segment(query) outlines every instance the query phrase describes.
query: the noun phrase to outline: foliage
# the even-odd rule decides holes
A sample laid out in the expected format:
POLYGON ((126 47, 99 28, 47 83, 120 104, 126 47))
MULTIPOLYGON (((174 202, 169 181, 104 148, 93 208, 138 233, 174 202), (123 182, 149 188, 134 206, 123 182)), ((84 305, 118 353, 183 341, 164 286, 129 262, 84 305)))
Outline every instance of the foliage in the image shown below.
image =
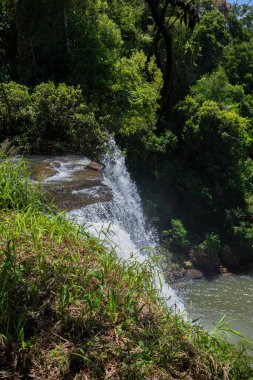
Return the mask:
POLYGON ((19 151, 19 147, 14 147, 10 141, 9 139, 5 139, 0 145, 0 160, 4 158, 9 157, 15 156, 17 155, 19 151))
POLYGON ((201 104, 207 100, 212 100, 218 103, 220 106, 232 108, 231 105, 236 110, 245 95, 242 87, 238 85, 231 85, 229 81, 225 71, 223 67, 219 67, 209 75, 207 74, 203 76, 191 87, 190 92, 192 96, 197 102, 201 104))
POLYGON ((1 141, 7 138, 24 133, 26 129, 30 127, 33 121, 33 114, 32 110, 30 106, 31 101, 29 91, 27 87, 13 82, 3 83, 1 88, 0 97, 0 135, 1 141))
POLYGON ((37 209, 41 209, 43 205, 44 199, 43 195, 39 189, 32 185, 28 178, 27 169, 25 162, 21 160, 12 162, 11 159, 6 160, 2 160, 0 163, 0 209, 24 209, 27 207, 31 207, 35 210, 37 209))
POLYGON ((63 84, 56 86, 53 82, 43 83, 35 87, 34 91, 30 93, 27 87, 13 82, 3 84, 4 91, 0 99, 0 131, 2 140, 8 137, 15 137, 15 140, 27 150, 32 151, 74 151, 84 152, 88 156, 95 156, 102 152, 104 148, 104 144, 107 138, 101 127, 96 120, 94 113, 90 111, 84 100, 80 88, 75 89, 74 87, 63 84))
POLYGON ((195 29, 192 35, 191 39, 191 43, 197 44, 199 48, 198 56, 196 60, 197 68, 196 67, 197 74, 197 78, 206 73, 209 73, 218 67, 223 55, 225 47, 227 46, 230 40, 229 34, 226 28, 226 19, 222 13, 215 10, 210 10, 202 15, 199 25, 195 29))
POLYGON ((234 42, 228 45, 224 53, 224 65, 228 74, 231 83, 236 84, 242 84, 248 94, 253 91, 253 73, 252 75, 253 68, 253 38, 251 38, 250 41, 246 41, 234 42))
POLYGON ((138 0, 108 0, 68 1, 44 0, 36 4, 31 0, 0 0, 0 142, 8 138, 25 151, 57 152, 78 151, 95 158, 102 154, 107 138, 104 130, 114 134, 121 147, 126 150, 128 162, 140 184, 144 184, 143 194, 147 194, 147 202, 154 205, 155 217, 160 219, 160 230, 168 230, 171 219, 180 219, 188 232, 187 238, 192 248, 201 244, 210 233, 219 234, 222 245, 228 245, 233 252, 238 246, 251 257, 252 236, 249 230, 252 198, 253 116, 252 71, 253 11, 250 5, 231 5, 225 1, 204 0, 197 2, 138 0), (229 217, 240 208, 237 218, 229 217))
MULTIPOLYGON (((28 139, 32 141, 38 139, 37 145, 40 147, 43 142, 48 144, 51 140, 58 150, 69 150, 83 152, 88 156, 97 156, 103 150, 107 137, 96 120, 94 113, 90 111, 82 95, 81 89, 63 84, 56 86, 51 82, 38 85, 33 92, 32 99, 33 108, 36 120, 35 129, 28 131, 28 139)), ((46 148, 51 151, 55 148, 46 148)))
POLYGON ((172 219, 171 222, 171 229, 168 230, 163 232, 163 234, 166 238, 166 243, 173 248, 171 249, 175 250, 179 248, 186 248, 189 246, 189 242, 187 239, 187 232, 183 224, 180 220, 176 219, 172 219))
POLYGON ((220 239, 218 235, 214 233, 212 233, 207 235, 204 241, 199 245, 199 249, 210 258, 212 259, 210 260, 217 260, 217 259, 219 256, 221 245, 220 239))
POLYGON ((156 128, 156 115, 162 82, 161 72, 157 67, 155 63, 154 57, 148 62, 144 53, 135 51, 130 58, 123 58, 117 62, 115 68, 117 79, 116 83, 112 87, 112 95, 114 100, 111 105, 113 107, 117 107, 117 113, 121 116, 117 121, 118 134, 129 136, 139 133, 139 135, 150 132, 156 128))
POLYGON ((120 30, 117 25, 106 13, 108 6, 106 1, 87 1, 84 7, 73 5, 69 15, 69 42, 71 69, 71 78, 74 83, 81 85, 86 95, 92 96, 101 101, 99 98, 104 96, 103 92, 107 90, 110 82, 114 81, 114 66, 119 57, 123 43, 120 30))

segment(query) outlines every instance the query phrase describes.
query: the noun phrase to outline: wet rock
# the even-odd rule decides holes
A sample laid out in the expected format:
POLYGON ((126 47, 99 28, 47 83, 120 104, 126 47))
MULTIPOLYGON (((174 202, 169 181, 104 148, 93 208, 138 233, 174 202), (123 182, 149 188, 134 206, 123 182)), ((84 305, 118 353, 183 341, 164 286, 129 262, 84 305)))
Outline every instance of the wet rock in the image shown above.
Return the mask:
POLYGON ((32 179, 41 181, 53 176, 53 175, 57 174, 57 170, 53 168, 50 164, 42 162, 38 162, 40 163, 32 163, 30 166, 30 176, 32 179))
POLYGON ((98 203, 109 202, 112 198, 112 194, 110 189, 106 186, 100 184, 99 188, 94 195, 91 191, 84 192, 87 190, 92 190, 95 186, 91 183, 88 184, 84 182, 80 183, 75 182, 68 184, 60 184, 49 189, 48 189, 50 193, 54 203, 60 208, 58 209, 69 211, 81 208, 91 204, 98 203))
POLYGON ((90 169, 87 169, 79 171, 73 173, 71 177, 73 181, 83 181, 88 183, 90 181, 96 181, 100 182, 102 179, 102 175, 101 171, 98 171, 90 169))
POLYGON ((217 253, 213 255, 210 255, 208 251, 207 252, 201 249, 196 249, 191 251, 191 255, 190 257, 194 267, 203 272, 206 274, 218 273, 219 272, 219 268, 221 263, 217 253))
POLYGON ((173 284, 180 282, 185 276, 186 274, 186 270, 175 267, 175 265, 171 263, 170 263, 168 267, 166 272, 166 276, 169 282, 173 284))
POLYGON ((177 281, 173 283, 173 288, 176 290, 181 291, 186 289, 189 283, 186 279, 186 281, 179 280, 181 281, 177 281))
POLYGON ((221 266, 220 265, 220 269, 219 269, 221 274, 225 274, 229 273, 229 269, 227 267, 221 266))
POLYGON ((186 275, 190 278, 195 280, 200 279, 202 279, 204 276, 202 272, 196 269, 189 269, 186 271, 186 275))
POLYGON ((49 164, 53 167, 56 168, 60 168, 61 164, 57 161, 53 161, 49 164))
POLYGON ((96 162, 92 162, 88 164, 86 168, 91 169, 97 171, 102 171, 104 169, 104 165, 96 162))
POLYGON ((31 177, 36 180, 42 180, 42 185, 48 195, 49 198, 59 209, 69 211, 81 208, 91 204, 108 202, 112 200, 112 192, 110 188, 103 183, 103 178, 102 171, 103 165, 96 163, 92 163, 91 167, 85 167, 81 164, 77 164, 74 162, 66 162, 67 168, 64 176, 60 176, 48 181, 43 181, 58 173, 57 168, 61 167, 61 163, 53 158, 45 157, 36 157, 36 162, 31 162, 30 167, 31 177))

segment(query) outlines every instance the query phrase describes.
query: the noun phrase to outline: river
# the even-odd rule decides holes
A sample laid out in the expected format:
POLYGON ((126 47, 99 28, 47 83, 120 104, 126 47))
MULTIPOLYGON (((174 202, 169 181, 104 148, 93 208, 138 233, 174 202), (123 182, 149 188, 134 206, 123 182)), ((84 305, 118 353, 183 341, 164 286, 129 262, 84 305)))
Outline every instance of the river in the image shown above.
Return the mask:
MULTIPOLYGON (((190 282, 182 293, 184 304, 189 316, 193 320, 198 319, 197 323, 202 325, 209 330, 213 329, 214 325, 220 321, 225 314, 226 319, 231 328, 239 332, 248 339, 253 341, 253 273, 245 275, 241 275, 231 274, 218 276, 210 280, 204 279, 190 282)), ((234 334, 230 334, 229 340, 235 344, 239 344, 244 341, 238 336, 234 334)), ((252 350, 253 346, 249 344, 249 348, 253 354, 252 350)))

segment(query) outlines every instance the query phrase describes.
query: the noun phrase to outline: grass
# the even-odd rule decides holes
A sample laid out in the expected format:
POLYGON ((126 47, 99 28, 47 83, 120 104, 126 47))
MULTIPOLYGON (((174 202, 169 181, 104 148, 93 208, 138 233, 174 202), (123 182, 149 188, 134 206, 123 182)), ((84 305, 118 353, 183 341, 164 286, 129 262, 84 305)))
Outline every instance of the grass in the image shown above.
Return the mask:
POLYGON ((253 375, 244 352, 239 351, 216 334, 211 336, 198 326, 193 326, 172 310, 159 297, 159 293, 155 286, 153 264, 147 260, 144 264, 126 262, 118 258, 115 252, 107 250, 99 240, 91 236, 66 219, 63 214, 53 214, 43 203, 43 196, 40 189, 36 189, 28 180, 24 163, 7 160, 0 163, 0 367, 0 379, 76 379, 195 379, 199 380, 218 379, 250 379, 253 375))

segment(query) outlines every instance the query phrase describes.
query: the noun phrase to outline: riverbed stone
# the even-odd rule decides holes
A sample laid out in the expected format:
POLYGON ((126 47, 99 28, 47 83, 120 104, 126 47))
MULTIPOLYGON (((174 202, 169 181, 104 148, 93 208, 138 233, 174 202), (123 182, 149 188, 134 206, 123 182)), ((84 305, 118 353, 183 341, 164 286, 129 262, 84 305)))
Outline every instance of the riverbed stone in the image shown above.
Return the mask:
POLYGON ((60 168, 61 164, 57 161, 53 161, 49 164, 53 167, 56 168, 60 168))
POLYGON ((97 171, 102 171, 104 169, 104 165, 97 162, 90 162, 87 166, 87 167, 85 168, 90 169, 97 171))
MULTIPOLYGON (((78 192, 78 187, 73 185, 74 186, 69 186, 65 187, 63 186, 53 187, 48 190, 51 195, 53 202, 57 205, 60 210, 64 210, 69 211, 81 208, 91 204, 109 202, 112 198, 112 194, 110 189, 106 185, 101 185, 98 191, 96 196, 90 195, 89 193, 85 194, 85 193, 78 192)), ((81 183, 79 190, 92 189, 92 187, 85 187, 85 183, 81 183)))
POLYGON ((56 174, 57 174, 57 170, 50 165, 50 164, 43 162, 36 162, 38 163, 34 163, 30 164, 29 169, 30 173, 30 177, 35 180, 41 181, 51 177, 56 174))
POLYGON ((200 279, 202 279, 204 276, 202 272, 196 269, 188 269, 186 272, 187 277, 188 277, 195 280, 200 279))
POLYGON ((228 268, 224 266, 220 266, 219 270, 221 274, 224 274, 229 273, 229 269, 228 268))
POLYGON ((81 170, 73 173, 71 179, 72 177, 72 181, 79 181, 79 182, 83 181, 88 183, 89 181, 96 182, 101 182, 102 180, 102 173, 103 172, 90 169, 85 168, 85 170, 81 170))

